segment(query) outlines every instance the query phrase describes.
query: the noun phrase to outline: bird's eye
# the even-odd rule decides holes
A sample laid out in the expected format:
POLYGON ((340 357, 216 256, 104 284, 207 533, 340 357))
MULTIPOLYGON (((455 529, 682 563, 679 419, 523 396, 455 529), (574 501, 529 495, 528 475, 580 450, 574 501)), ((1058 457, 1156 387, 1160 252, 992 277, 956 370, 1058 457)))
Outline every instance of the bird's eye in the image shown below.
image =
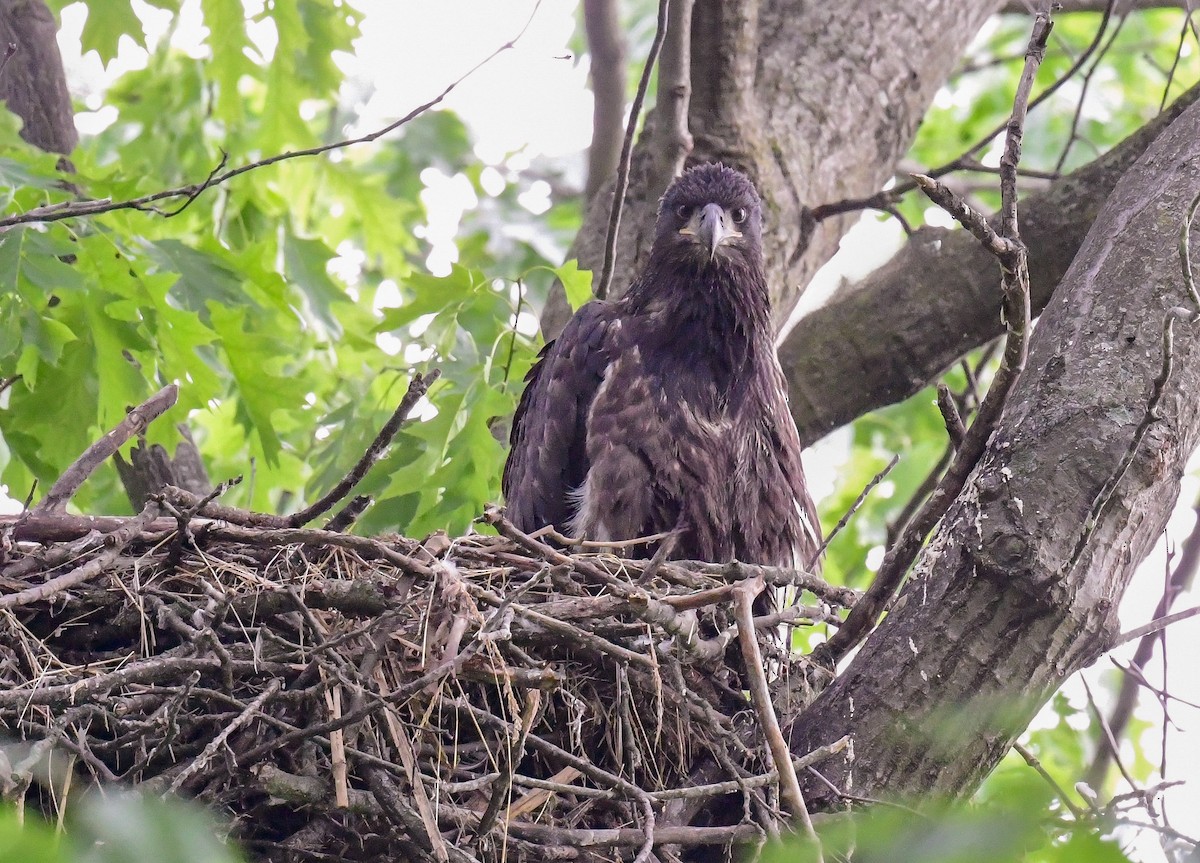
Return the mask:
POLYGON ((686 205, 681 205, 676 208, 675 212, 679 219, 685 222, 689 220, 693 212, 693 207, 686 205))
POLYGON ((747 210, 743 207, 738 207, 732 210, 732 218, 735 224, 740 224, 744 223, 748 215, 747 210))

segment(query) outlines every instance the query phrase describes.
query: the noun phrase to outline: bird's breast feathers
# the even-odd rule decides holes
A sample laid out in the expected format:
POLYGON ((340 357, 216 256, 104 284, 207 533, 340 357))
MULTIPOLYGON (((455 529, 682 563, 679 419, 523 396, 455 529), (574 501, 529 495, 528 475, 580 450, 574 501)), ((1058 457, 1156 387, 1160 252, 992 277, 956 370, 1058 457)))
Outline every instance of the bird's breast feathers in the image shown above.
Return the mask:
POLYGON ((791 422, 753 394, 731 402, 723 393, 695 391, 695 383, 658 372, 637 347, 622 352, 608 368, 588 414, 586 445, 589 467, 586 479, 572 494, 575 511, 572 534, 600 541, 637 537, 678 529, 687 531, 680 556, 712 560, 737 558, 794 566, 798 549, 811 548, 811 527, 804 523, 804 502, 798 498, 774 442, 789 438, 774 428, 777 421, 791 422))

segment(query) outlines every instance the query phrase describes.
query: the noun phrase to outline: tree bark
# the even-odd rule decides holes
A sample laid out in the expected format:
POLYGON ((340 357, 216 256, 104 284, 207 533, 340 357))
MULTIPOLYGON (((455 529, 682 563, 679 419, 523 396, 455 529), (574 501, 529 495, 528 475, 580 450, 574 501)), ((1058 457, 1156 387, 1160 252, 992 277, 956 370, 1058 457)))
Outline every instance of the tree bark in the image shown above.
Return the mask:
MULTIPOLYGON (((1185 289, 1178 252, 1179 234, 1187 208, 1200 188, 1200 105, 1193 105, 1165 130, 1114 190, 1035 331, 1027 370, 967 487, 943 520, 890 614, 842 674, 789 729, 793 751, 803 752, 851 733, 854 755, 822 771, 837 788, 870 797, 901 795, 964 797, 987 775, 1042 704, 1070 674, 1092 662, 1108 647, 1118 630, 1116 608, 1131 576, 1161 533, 1178 495, 1180 476, 1200 434, 1200 373, 1195 326, 1183 319, 1174 326, 1173 371, 1153 416, 1147 413, 1163 363, 1163 322, 1174 306, 1196 311, 1185 289), (1135 456, 1105 507, 1101 505, 1129 452, 1135 456), (1140 447, 1132 449, 1139 426, 1146 432, 1140 447)), ((811 783, 806 793, 828 805, 830 792, 823 784, 811 783)), ((1192 237, 1193 255, 1200 254, 1199 232, 1192 237)))
POLYGON ((626 51, 624 35, 621 29, 616 0, 584 0, 583 8, 590 63, 590 76, 594 101, 592 141, 588 149, 588 169, 584 200, 591 200, 599 189, 614 177, 621 149, 624 131, 623 123, 626 99, 626 51))
MULTIPOLYGON (((723 160, 750 172, 763 196, 771 223, 764 230, 764 245, 776 324, 786 321, 812 275, 833 253, 852 219, 844 216, 805 226, 806 205, 872 194, 889 178, 908 147, 931 100, 974 35, 999 4, 998 0, 874 0, 870 2, 797 4, 794 0, 713 0, 695 5, 692 21, 690 127, 695 143, 691 161, 723 160)), ((614 296, 624 289, 644 261, 658 200, 664 189, 646 182, 657 159, 653 112, 635 152, 618 247, 614 296)), ((595 195, 570 255, 595 272, 601 270, 611 184, 595 195)), ((570 313, 560 292, 552 297, 541 318, 548 339, 559 333, 570 313)))
MULTIPOLYGON (((797 322, 780 347, 780 360, 789 383, 791 408, 805 446, 867 412, 916 394, 968 351, 1001 335, 999 275, 994 258, 966 231, 927 227, 918 230, 890 261, 797 322)), ((1105 155, 1021 202, 1022 233, 1028 246, 1032 306, 1035 316, 1046 306, 1056 285, 1061 281, 1109 194, 1122 176, 1169 124, 1200 97, 1200 85, 1181 96, 1169 109, 1105 155)))
POLYGON ((6 101, 10 110, 24 121, 21 138, 41 149, 65 155, 71 153, 78 141, 61 55, 56 42, 57 25, 53 16, 42 0, 0 0, 0 55, 8 56, 0 73, 0 98, 6 101))

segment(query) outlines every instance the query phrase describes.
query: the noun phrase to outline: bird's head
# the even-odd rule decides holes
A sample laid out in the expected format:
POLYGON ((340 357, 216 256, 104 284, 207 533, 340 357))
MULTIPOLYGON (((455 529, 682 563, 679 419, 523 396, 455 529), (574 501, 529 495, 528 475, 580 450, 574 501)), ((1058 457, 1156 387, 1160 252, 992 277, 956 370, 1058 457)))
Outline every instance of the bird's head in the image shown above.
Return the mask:
POLYGON ((761 261, 761 228, 762 210, 760 198, 749 179, 735 170, 718 163, 709 163, 690 168, 674 181, 662 198, 657 219, 654 252, 705 267, 737 259, 761 261))

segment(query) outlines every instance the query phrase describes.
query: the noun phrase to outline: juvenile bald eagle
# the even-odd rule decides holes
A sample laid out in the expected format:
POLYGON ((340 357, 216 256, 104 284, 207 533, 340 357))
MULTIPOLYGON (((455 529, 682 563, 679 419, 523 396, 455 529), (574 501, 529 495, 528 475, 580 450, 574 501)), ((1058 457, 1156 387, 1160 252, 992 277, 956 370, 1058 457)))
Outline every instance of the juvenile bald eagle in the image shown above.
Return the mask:
POLYGON ((590 301, 573 316, 558 339, 546 345, 530 374, 516 413, 503 483, 509 517, 523 531, 552 525, 571 536, 607 542, 678 530, 671 557, 716 562, 739 561, 784 566, 807 566, 818 545, 818 524, 802 468, 799 437, 787 404, 785 383, 775 350, 761 242, 762 204, 747 177, 721 164, 706 164, 688 170, 670 186, 660 203, 653 244, 645 269, 618 301, 590 301))

